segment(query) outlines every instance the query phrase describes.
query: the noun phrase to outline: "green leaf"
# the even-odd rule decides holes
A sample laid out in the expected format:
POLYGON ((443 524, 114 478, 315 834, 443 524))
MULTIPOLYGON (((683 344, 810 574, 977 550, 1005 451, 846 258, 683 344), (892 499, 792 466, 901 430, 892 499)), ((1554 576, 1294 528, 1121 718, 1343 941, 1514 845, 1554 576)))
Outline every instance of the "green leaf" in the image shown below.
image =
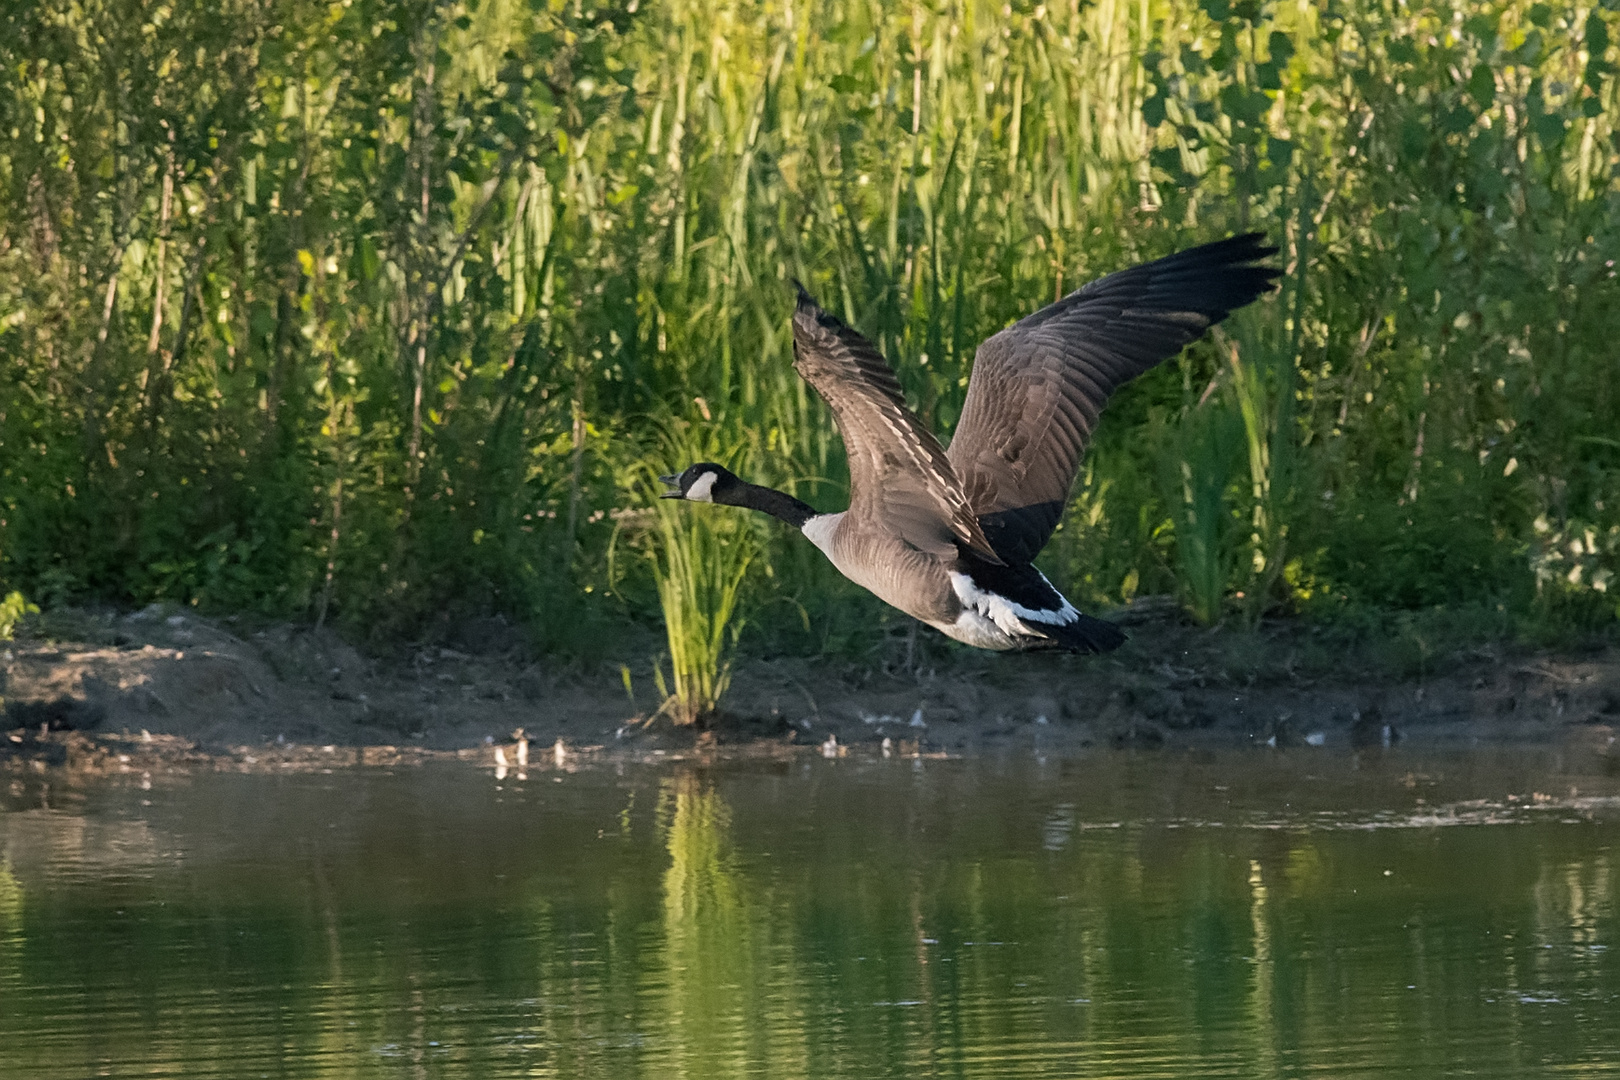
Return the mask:
POLYGON ((1152 166, 1163 171, 1173 179, 1179 182, 1182 177, 1182 160, 1180 151, 1176 146, 1163 149, 1157 149, 1150 152, 1149 159, 1152 166))
POLYGON ((1489 43, 1495 40, 1497 25, 1490 17, 1484 14, 1477 14, 1465 20, 1463 27, 1464 31, 1478 40, 1482 43, 1489 43))
POLYGON ((845 21, 834 25, 821 31, 821 37, 826 41, 833 44, 852 44, 859 41, 861 36, 860 28, 850 21, 845 21))
POLYGON ((1213 21, 1223 22, 1230 16, 1231 8, 1229 0, 1200 0, 1200 6, 1213 21))
POLYGON ((1274 30, 1268 37, 1268 51, 1273 62, 1284 66, 1293 56, 1295 51, 1292 39, 1286 34, 1274 30))
POLYGON ((1542 49, 1542 37, 1539 30, 1532 30, 1518 48, 1513 51, 1512 58, 1515 63, 1528 65, 1532 63, 1540 56, 1542 49))
POLYGON ((1429 142, 1429 130, 1426 124, 1410 116, 1402 123, 1400 131, 1400 146, 1402 158, 1408 161, 1421 160, 1427 153, 1429 142))
POLYGON ((1141 112, 1144 122, 1151 128, 1155 128, 1164 122, 1166 115, 1166 100, 1162 94, 1157 94, 1144 100, 1142 104, 1141 112))
POLYGON ((253 337, 263 340, 271 336, 277 330, 277 321, 273 312, 268 306, 261 304, 255 306, 249 320, 250 332, 253 337))
POLYGON ((1458 107, 1448 111, 1441 121, 1442 130, 1450 134, 1455 134, 1467 131, 1472 125, 1474 121, 1474 115, 1466 108, 1458 107))
POLYGON ((0 601, 0 640, 11 640, 16 624, 27 614, 39 614, 40 610, 37 605, 28 602, 20 591, 12 591, 0 601))
POLYGON ((380 266, 379 257, 374 243, 370 236, 362 236, 355 246, 353 262, 351 268, 351 275, 356 279, 368 281, 375 280, 380 266))
POLYGON ((1566 124, 1565 119, 1557 113, 1543 113, 1532 118, 1532 128, 1545 149, 1556 147, 1564 137, 1566 124))
POLYGON ((1233 83, 1223 87, 1219 97, 1223 112, 1233 120, 1252 126, 1257 124, 1260 119, 1270 108, 1271 100, 1266 94, 1233 83))
POLYGON ((1481 109, 1488 108, 1495 98, 1495 81, 1490 65, 1481 63, 1475 67, 1468 80, 1467 87, 1469 93, 1481 109))
POLYGON ((1594 11, 1588 15, 1585 25, 1584 38, 1588 52, 1593 60, 1601 60, 1609 45, 1608 29, 1605 21, 1598 12, 1594 11))

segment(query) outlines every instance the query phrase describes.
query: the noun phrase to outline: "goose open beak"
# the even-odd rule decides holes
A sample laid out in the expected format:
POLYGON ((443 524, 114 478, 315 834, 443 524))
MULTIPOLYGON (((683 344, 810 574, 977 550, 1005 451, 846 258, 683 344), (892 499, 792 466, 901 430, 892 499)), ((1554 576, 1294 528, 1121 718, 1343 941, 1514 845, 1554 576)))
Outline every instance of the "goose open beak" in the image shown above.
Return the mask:
POLYGON ((672 486, 675 490, 669 491, 661 494, 659 498, 683 498, 682 494, 679 488, 679 476, 675 474, 659 476, 659 480, 664 484, 672 486))

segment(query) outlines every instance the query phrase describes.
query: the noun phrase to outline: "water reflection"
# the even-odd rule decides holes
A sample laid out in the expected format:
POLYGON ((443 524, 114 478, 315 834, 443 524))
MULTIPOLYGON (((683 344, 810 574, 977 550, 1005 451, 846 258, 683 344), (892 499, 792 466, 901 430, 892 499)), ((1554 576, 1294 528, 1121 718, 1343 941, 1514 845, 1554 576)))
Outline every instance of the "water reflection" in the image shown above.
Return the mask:
POLYGON ((731 811, 709 778, 684 769, 662 783, 660 809, 667 838, 669 865, 663 880, 663 943, 656 960, 649 965, 644 986, 662 1002, 661 1043, 670 1053, 671 1076, 706 1078, 740 1077, 766 1069, 785 1076, 802 1075, 802 1069, 792 1067, 790 1045, 803 1042, 801 1031, 783 1029, 783 1010, 776 1010, 773 991, 778 983, 769 890, 756 893, 739 869, 730 837, 731 811), (770 1046, 750 1037, 751 1032, 771 1033, 770 1046))
POLYGON ((787 764, 537 771, 496 788, 466 769, 287 777, 199 775, 17 799, 0 814, 0 1075, 50 1079, 92 1075, 239 1076, 840 1077, 1444 1075, 1602 1075, 1620 1055, 1616 783, 1564 761, 1510 756, 1349 763, 1324 758, 1123 756, 1048 763, 820 760, 787 764), (1576 787, 1568 799, 1518 799, 1518 795, 1576 787))
POLYGON ((23 932, 23 890, 8 861, 0 857, 0 979, 19 971, 19 958, 23 932))

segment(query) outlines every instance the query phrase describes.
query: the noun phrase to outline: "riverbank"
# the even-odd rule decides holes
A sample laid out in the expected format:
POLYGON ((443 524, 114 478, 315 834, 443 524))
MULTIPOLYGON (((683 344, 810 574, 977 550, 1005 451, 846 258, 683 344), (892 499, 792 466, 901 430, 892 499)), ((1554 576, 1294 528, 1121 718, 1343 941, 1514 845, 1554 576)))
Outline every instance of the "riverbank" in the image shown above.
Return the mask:
POLYGON ((286 624, 253 625, 152 608, 131 615, 60 611, 24 629, 2 652, 7 739, 0 741, 0 768, 122 770, 169 766, 275 769, 398 764, 448 757, 532 767, 570 767, 599 756, 977 753, 1030 750, 1064 753, 1095 747, 1235 746, 1365 748, 1400 742, 1573 742, 1620 760, 1620 651, 1612 643, 1563 653, 1495 643, 1400 657, 1337 639, 1320 627, 1285 619, 1250 630, 1209 630, 1186 624, 1169 602, 1149 599, 1114 615, 1132 634, 1127 646, 1104 657, 984 654, 928 641, 904 642, 869 662, 803 658, 739 659, 724 715, 703 729, 680 729, 653 718, 646 676, 550 667, 524 647, 521 636, 495 620, 456 637, 460 648, 420 645, 384 658, 364 656, 334 634, 286 624))

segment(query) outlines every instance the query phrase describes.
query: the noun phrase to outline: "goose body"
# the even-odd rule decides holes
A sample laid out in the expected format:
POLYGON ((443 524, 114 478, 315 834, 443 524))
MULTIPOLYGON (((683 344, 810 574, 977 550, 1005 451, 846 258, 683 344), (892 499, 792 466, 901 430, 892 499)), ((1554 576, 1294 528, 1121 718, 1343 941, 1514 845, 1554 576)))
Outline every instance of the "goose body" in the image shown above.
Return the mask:
POLYGON ((1124 634, 1111 623, 1082 614, 1032 564, 1059 522, 1081 458, 1106 400, 1119 386, 1178 352, 1215 323, 1268 290, 1277 270, 1257 263, 1275 252, 1254 233, 1183 251, 1094 281, 985 340, 976 354, 963 411, 948 451, 909 409, 894 371, 869 341, 819 306, 801 286, 793 319, 796 370, 831 407, 849 458, 851 500, 848 510, 822 514, 783 492, 747 483, 717 464, 704 462, 662 479, 673 487, 664 497, 741 506, 770 513, 802 531, 845 576, 905 613, 966 644, 985 649, 1057 648, 1078 652, 1103 652, 1124 643, 1124 634))
MULTIPOLYGON (((898 609, 956 639, 980 648, 1006 650, 1029 646, 1032 638, 1049 639, 1053 632, 1084 618, 1033 565, 999 567, 969 558, 945 559, 922 552, 882 529, 862 529, 863 521, 844 512, 815 516, 802 529, 842 574, 898 609)), ((1099 646, 1119 631, 1098 620, 1099 646)))

